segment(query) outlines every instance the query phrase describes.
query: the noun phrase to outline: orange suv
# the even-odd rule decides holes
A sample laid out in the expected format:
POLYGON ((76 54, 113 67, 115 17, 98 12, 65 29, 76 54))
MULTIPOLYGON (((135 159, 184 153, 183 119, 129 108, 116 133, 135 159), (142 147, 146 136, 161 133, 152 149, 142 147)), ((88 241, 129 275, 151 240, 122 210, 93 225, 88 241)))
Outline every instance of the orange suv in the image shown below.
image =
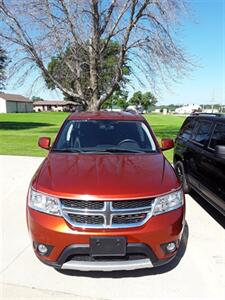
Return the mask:
POLYGON ((50 151, 48 155, 35 174, 30 185, 27 200, 27 223, 36 256, 44 263, 58 269, 64 269, 88 271, 92 270, 97 271, 129 270, 155 267, 169 262, 177 253, 184 227, 184 195, 173 168, 165 158, 161 151, 173 148, 173 141, 169 139, 163 139, 161 149, 146 119, 137 114, 105 112, 90 113, 86 112, 71 114, 63 124, 52 146, 49 138, 45 137, 39 138, 39 146, 50 151))

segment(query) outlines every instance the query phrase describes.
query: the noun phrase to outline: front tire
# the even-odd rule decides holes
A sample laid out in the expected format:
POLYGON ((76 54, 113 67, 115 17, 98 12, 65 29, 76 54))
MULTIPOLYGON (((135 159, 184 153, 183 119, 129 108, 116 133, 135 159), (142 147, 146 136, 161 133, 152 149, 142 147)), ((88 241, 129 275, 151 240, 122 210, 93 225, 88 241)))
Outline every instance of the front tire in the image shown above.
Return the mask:
POLYGON ((183 163, 181 161, 177 161, 174 166, 176 174, 182 186, 184 193, 190 193, 190 191, 191 189, 189 184, 187 178, 185 171, 185 169, 183 163))

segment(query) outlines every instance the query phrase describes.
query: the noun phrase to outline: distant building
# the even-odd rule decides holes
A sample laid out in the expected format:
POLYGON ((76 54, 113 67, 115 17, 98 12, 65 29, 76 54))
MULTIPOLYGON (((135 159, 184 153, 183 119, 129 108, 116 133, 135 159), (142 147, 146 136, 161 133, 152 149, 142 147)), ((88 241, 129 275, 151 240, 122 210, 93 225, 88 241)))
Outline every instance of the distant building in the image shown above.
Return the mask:
POLYGON ((146 111, 145 111, 143 107, 141 105, 135 106, 137 105, 129 105, 126 110, 126 111, 135 112, 141 114, 148 112, 146 111))
POLYGON ((202 112, 205 113, 219 113, 219 110, 214 108, 212 109, 213 108, 209 109, 203 109, 202 112))
POLYGON ((74 111, 78 110, 78 111, 82 110, 82 107, 78 105, 71 101, 67 101, 49 100, 45 100, 41 101, 36 101, 33 103, 34 107, 34 111, 37 112, 51 111, 56 112, 70 111, 74 111))
POLYGON ((178 114, 190 114, 194 112, 201 112, 202 110, 201 106, 197 104, 189 104, 184 106, 183 106, 175 109, 175 113, 178 114))
POLYGON ((20 95, 14 94, 4 93, 0 93, 0 113, 20 113, 33 112, 33 103, 30 99, 20 95))
POLYGON ((163 115, 167 115, 168 111, 167 108, 163 108, 163 115))
POLYGON ((107 108, 102 110, 105 111, 103 110, 107 111, 110 111, 119 112, 123 111, 123 109, 118 107, 111 107, 113 108, 107 108))

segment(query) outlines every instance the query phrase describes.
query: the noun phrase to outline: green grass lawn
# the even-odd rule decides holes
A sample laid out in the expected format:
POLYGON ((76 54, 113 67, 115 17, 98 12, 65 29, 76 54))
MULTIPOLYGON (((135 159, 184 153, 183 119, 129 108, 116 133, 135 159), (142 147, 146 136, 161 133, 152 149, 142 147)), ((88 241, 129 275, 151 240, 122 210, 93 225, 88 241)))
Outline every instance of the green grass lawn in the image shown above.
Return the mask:
MULTIPOLYGON (((159 142, 160 143, 161 138, 170 138, 174 139, 176 136, 185 118, 185 117, 169 115, 157 115, 154 114, 150 115, 145 115, 145 117, 153 129, 155 134, 156 135, 159 142)), ((169 150, 164 152, 164 153, 167 158, 170 162, 172 162, 173 154, 173 149, 169 150)))
MULTIPOLYGON (((38 147, 37 143, 39 136, 50 136, 53 140, 57 132, 64 119, 69 115, 66 113, 55 113, 51 112, 49 113, 36 113, 0 114, 0 154, 7 155, 16 155, 39 156, 45 156, 47 152, 38 147)), ((169 137, 174 138, 184 119, 184 117, 156 115, 146 115, 146 118, 152 127, 159 140, 164 137, 169 137)), ((172 150, 170 150, 165 152, 167 157, 171 162, 172 158, 172 150)))

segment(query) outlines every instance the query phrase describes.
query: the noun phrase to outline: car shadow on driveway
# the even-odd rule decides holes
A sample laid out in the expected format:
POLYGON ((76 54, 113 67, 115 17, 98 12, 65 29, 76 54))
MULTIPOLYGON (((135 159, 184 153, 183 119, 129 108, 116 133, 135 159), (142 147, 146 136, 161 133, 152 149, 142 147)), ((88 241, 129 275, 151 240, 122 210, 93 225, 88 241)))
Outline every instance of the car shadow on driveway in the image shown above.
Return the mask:
POLYGON ((96 272, 94 271, 88 272, 65 270, 55 270, 58 272, 64 275, 80 277, 99 278, 115 278, 136 277, 148 276, 166 273, 173 270, 180 262, 185 253, 187 245, 189 233, 189 230, 187 222, 186 223, 184 229, 183 235, 181 240, 179 249, 174 259, 170 262, 169 263, 162 266, 149 269, 144 269, 129 271, 122 271, 100 272, 96 272))
POLYGON ((190 195, 213 219, 225 229, 225 217, 209 203, 202 197, 194 191, 191 191, 190 195))

